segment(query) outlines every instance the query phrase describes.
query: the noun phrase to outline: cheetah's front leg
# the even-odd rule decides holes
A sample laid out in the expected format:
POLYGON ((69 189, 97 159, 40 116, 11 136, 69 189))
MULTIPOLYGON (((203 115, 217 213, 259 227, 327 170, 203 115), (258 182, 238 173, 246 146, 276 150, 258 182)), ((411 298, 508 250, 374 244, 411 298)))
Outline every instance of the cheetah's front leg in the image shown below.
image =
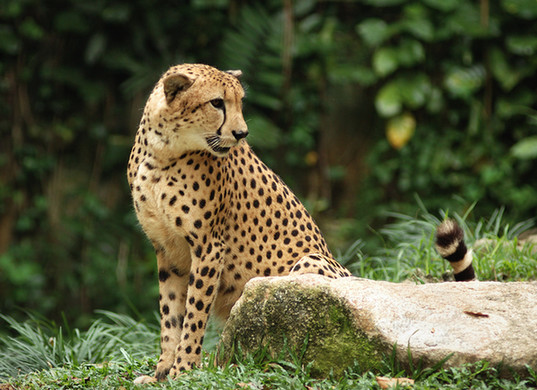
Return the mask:
POLYGON ((173 266, 170 267, 168 263, 159 261, 159 301, 161 321, 161 353, 155 374, 157 380, 163 380, 168 374, 174 362, 176 346, 180 343, 182 327, 184 320, 189 274, 188 269, 182 270, 173 266))
POLYGON ((159 298, 161 333, 160 343, 161 347, 161 354, 157 366, 154 377, 148 376, 144 376, 138 377, 135 381, 136 384, 142 384, 165 379, 174 363, 175 351, 180 342, 181 331, 184 319, 187 292, 190 268, 190 252, 185 240, 185 244, 174 250, 166 251, 162 248, 156 246, 156 251, 158 268, 159 288, 159 298))
POLYGON ((219 281, 223 265, 224 244, 218 242, 210 242, 204 246, 194 243, 192 251, 192 262, 191 271, 189 276, 185 314, 180 341, 175 352, 175 361, 169 374, 174 377, 182 371, 189 370, 201 363, 201 350, 210 309, 215 299, 219 285, 219 281))

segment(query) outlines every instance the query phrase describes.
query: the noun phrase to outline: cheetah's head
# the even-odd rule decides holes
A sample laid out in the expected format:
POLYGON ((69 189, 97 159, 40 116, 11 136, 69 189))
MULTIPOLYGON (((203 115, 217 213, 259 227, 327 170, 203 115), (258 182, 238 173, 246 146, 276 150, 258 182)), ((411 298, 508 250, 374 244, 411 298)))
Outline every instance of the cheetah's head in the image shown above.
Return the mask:
POLYGON ((239 80, 242 71, 222 71, 206 65, 196 64, 184 64, 170 68, 160 79, 147 102, 141 124, 146 130, 149 143, 155 148, 157 153, 177 155, 190 151, 205 150, 218 157, 223 157, 249 133, 242 112, 242 102, 244 91, 239 80))

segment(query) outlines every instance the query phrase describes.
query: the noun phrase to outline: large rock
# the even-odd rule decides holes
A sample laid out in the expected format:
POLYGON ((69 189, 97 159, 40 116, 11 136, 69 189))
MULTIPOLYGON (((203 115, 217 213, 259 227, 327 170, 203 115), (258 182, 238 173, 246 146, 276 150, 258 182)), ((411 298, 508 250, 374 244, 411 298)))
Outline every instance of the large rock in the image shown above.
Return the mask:
POLYGON ((408 367, 409 348, 415 366, 421 359, 422 366, 430 368, 450 355, 444 367, 485 360, 495 365, 501 364, 502 374, 509 375, 512 369, 522 375, 527 375, 526 364, 537 371, 537 282, 502 283, 492 282, 441 283, 418 285, 407 283, 394 283, 354 278, 330 279, 317 275, 298 275, 285 277, 255 278, 248 283, 241 298, 234 306, 221 338, 219 360, 223 361, 229 358, 238 342, 243 352, 253 352, 265 347, 272 356, 289 350, 304 354, 304 361, 313 363, 312 373, 317 376, 327 376, 331 370, 338 376, 348 367, 356 363, 364 370, 376 369, 381 364, 383 357, 391 354, 395 345, 399 362, 408 367), (307 349, 303 350, 307 338, 307 349))

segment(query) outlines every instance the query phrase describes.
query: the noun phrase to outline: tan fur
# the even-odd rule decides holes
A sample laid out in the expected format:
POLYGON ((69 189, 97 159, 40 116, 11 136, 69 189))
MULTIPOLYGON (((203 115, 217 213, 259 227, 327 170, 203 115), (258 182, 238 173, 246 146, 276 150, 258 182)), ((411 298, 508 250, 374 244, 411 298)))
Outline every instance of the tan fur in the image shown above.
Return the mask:
MULTIPOLYGON (((242 114, 243 89, 238 79, 240 71, 223 72, 206 65, 185 64, 173 67, 165 73, 156 85, 146 104, 128 165, 128 178, 138 219, 156 251, 159 274, 162 352, 155 375, 160 381, 169 373, 173 376, 200 363, 200 352, 208 316, 211 311, 225 319, 242 292, 246 282, 253 277, 312 272, 332 277, 350 276, 349 272, 333 259, 318 228, 303 206, 279 177, 262 163, 243 139, 248 130, 242 114)), ((144 376, 138 383, 155 379, 144 376)))

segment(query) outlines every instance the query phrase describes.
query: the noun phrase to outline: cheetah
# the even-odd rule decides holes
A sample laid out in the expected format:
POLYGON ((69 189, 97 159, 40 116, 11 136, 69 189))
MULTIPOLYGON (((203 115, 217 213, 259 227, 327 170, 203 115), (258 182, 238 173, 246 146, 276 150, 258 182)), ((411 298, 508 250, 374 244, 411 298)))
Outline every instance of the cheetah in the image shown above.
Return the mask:
POLYGON ((161 323, 161 352, 154 377, 138 377, 136 383, 164 380, 168 374, 173 377, 200 364, 203 339, 210 312, 223 319, 227 318, 233 305, 241 295, 245 284, 251 278, 307 273, 316 273, 331 278, 351 276, 350 272, 334 260, 319 229, 305 208, 283 181, 258 158, 246 141, 248 129, 242 113, 242 101, 245 94, 239 79, 241 71, 224 71, 202 64, 183 64, 172 67, 163 74, 147 100, 129 159, 127 173, 135 210, 141 226, 154 247, 157 258, 161 323))

